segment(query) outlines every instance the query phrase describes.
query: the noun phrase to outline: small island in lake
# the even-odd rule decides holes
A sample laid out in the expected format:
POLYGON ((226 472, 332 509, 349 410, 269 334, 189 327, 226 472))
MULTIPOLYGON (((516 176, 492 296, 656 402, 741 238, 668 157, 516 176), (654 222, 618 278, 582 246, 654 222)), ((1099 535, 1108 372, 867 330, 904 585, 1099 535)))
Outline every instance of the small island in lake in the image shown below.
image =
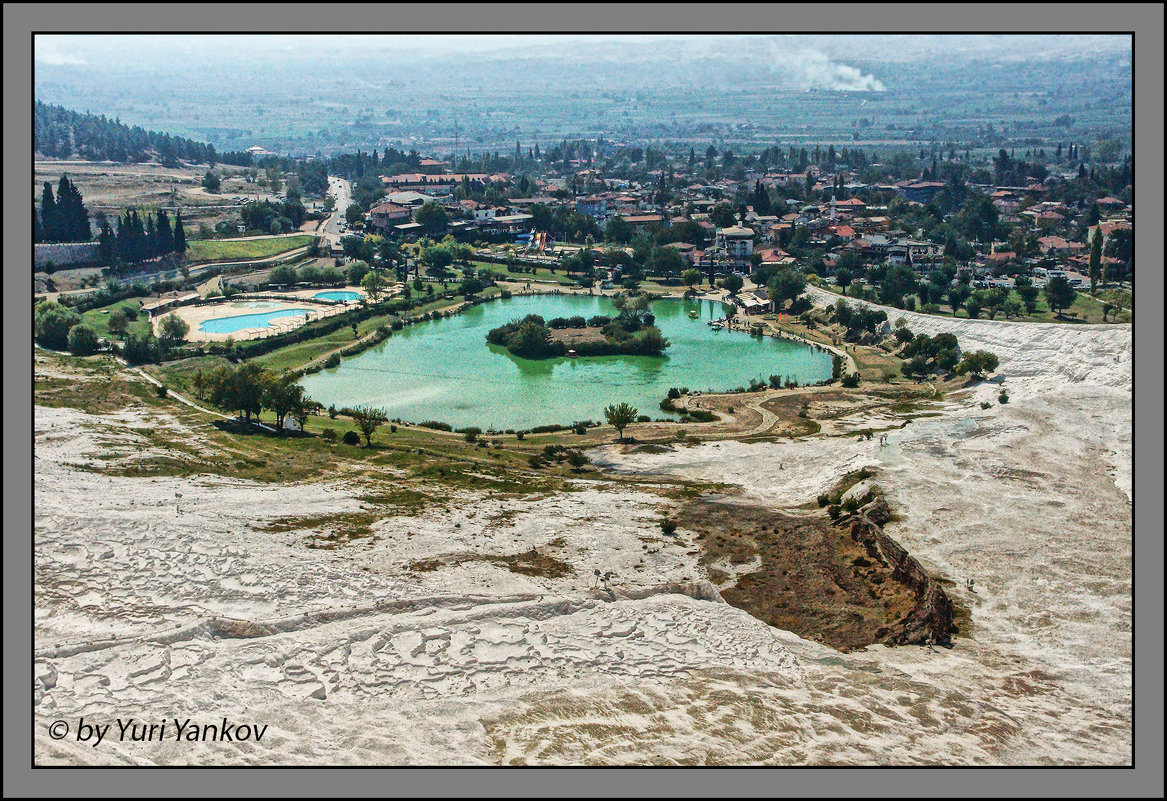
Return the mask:
POLYGON ((488 343, 504 347, 514 355, 530 359, 556 358, 569 355, 586 356, 619 355, 661 355, 670 343, 654 324, 655 319, 648 309, 648 299, 643 297, 630 300, 623 296, 617 296, 613 299, 619 314, 615 317, 597 315, 587 319, 581 316, 553 318, 549 321, 534 313, 492 329, 486 337, 488 343))

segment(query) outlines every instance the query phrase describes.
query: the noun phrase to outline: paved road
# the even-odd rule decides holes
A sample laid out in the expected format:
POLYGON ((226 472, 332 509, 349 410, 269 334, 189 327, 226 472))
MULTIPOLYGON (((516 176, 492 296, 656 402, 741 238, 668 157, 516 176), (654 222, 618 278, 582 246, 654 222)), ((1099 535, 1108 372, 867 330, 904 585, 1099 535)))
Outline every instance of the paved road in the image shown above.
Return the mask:
POLYGON ((344 221, 344 214, 351 202, 351 184, 344 179, 336 176, 328 176, 329 186, 328 194, 334 198, 335 202, 334 211, 324 224, 321 234, 331 247, 339 246, 339 240, 342 233, 340 229, 340 223, 344 221))

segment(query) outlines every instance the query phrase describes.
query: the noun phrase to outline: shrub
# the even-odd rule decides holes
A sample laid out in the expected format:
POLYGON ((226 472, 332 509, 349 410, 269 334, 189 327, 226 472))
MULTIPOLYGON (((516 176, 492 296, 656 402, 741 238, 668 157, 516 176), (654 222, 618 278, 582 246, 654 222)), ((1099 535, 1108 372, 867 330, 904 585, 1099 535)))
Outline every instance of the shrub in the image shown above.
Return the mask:
POLYGON ((673 536, 677 528, 677 523, 671 519, 664 519, 660 521, 660 526, 662 533, 666 536, 673 536))
POLYGON ((43 301, 34 308, 35 337, 38 343, 47 348, 62 350, 68 346, 68 334, 73 327, 80 323, 81 317, 75 311, 55 302, 43 301))
POLYGON ((355 446, 360 444, 360 435, 354 430, 348 430, 343 436, 343 441, 345 444, 355 446))
POLYGON ((848 512, 853 512, 860 508, 867 499, 868 498, 859 498, 853 497, 846 500, 842 503, 842 510, 848 512))
POLYGON ((328 407, 327 414, 330 419, 336 419, 338 411, 334 403, 328 407))
POLYGON ((335 368, 339 366, 341 362, 341 356, 337 353, 331 353, 326 359, 324 363, 325 368, 335 368))
POLYGON ((139 364, 152 361, 155 357, 157 351, 155 338, 149 334, 132 332, 126 338, 123 350, 123 355, 130 364, 139 364))
POLYGON ((424 421, 418 424, 419 426, 431 429, 449 432, 454 431, 451 425, 443 422, 435 421, 424 421))
POLYGON ((396 433, 399 427, 395 424, 391 424, 393 425, 390 425, 390 432, 392 433, 396 433))
POLYGON ((553 433, 565 430, 570 427, 560 424, 549 424, 532 427, 529 432, 533 434, 546 433, 553 433))
POLYGON ((1001 404, 1005 404, 1009 403, 1009 396, 1006 389, 1002 389, 998 397, 999 403, 1001 404))
POLYGON ((841 516, 842 510, 839 504, 833 504, 828 507, 827 511, 829 516, 831 520, 837 520, 841 516))
POLYGON ((854 388, 858 386, 860 382, 860 378, 858 373, 852 373, 842 377, 841 385, 846 388, 854 388))
POLYGON ((326 428, 321 431, 321 437, 326 440, 333 441, 337 441, 337 434, 335 430, 331 428, 326 428))
POLYGON ((469 443, 474 443, 482 432, 481 428, 475 427, 465 427, 467 428, 458 429, 457 432, 463 434, 465 441, 469 443))
POLYGON ((983 401, 980 405, 981 409, 986 410, 990 408, 991 408, 991 403, 987 402, 988 401, 983 401))
POLYGON ((69 331, 67 339, 69 352, 78 356, 91 355, 97 351, 98 345, 98 338, 91 328, 83 324, 74 325, 69 331))
POLYGON ((515 436, 520 441, 524 439, 526 435, 525 431, 520 430, 515 432, 515 436))
POLYGON ((163 384, 156 385, 155 389, 156 395, 160 398, 166 398, 168 394, 168 387, 165 383, 161 383, 163 384))

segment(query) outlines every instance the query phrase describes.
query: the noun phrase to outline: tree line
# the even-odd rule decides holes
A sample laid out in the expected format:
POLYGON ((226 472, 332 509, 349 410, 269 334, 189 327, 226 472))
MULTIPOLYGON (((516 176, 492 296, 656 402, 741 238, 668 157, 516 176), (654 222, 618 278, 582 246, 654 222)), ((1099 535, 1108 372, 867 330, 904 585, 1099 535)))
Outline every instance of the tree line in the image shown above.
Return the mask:
POLYGON ((119 120, 71 110, 37 101, 34 110, 34 147, 37 152, 58 159, 76 158, 130 163, 146 161, 155 154, 163 165, 176 166, 179 160, 202 163, 215 163, 217 157, 214 146, 182 137, 125 125, 119 120))
POLYGON ((62 175, 58 183, 57 192, 55 198, 51 183, 46 181, 43 185, 39 212, 34 203, 33 219, 34 223, 34 243, 88 242, 93 237, 87 209, 84 205, 81 193, 66 175, 62 175))
POLYGON ((139 214, 137 209, 131 208, 119 216, 116 228, 107 221, 103 223, 98 239, 99 247, 98 260, 104 267, 120 263, 133 264, 174 253, 181 257, 188 248, 180 210, 176 211, 173 223, 165 209, 160 209, 154 214, 139 214))

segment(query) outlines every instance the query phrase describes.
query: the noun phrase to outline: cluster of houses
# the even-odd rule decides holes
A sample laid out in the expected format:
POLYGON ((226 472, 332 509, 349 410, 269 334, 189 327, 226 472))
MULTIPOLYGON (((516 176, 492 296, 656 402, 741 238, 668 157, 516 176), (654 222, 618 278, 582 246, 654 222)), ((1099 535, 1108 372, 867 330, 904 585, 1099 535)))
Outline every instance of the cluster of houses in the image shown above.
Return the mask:
MULTIPOLYGON (((665 171, 653 170, 642 183, 609 176, 582 164, 559 175, 532 179, 530 197, 507 197, 505 203, 491 204, 456 197, 456 187, 512 189, 515 176, 504 174, 437 172, 382 176, 387 195, 367 212, 366 227, 377 232, 417 236, 422 226, 413 219, 418 208, 432 201, 446 209, 452 230, 472 239, 475 234, 519 234, 532 230, 531 206, 565 207, 594 219, 601 228, 618 217, 630 233, 693 222, 703 229, 705 243, 670 242, 689 266, 708 271, 749 273, 756 265, 784 266, 796 260, 780 246, 799 228, 805 246, 823 249, 828 268, 850 249, 866 264, 908 265, 924 273, 944 262, 944 244, 923 240, 918 232, 896 230, 886 206, 870 206, 859 197, 898 197, 911 204, 927 204, 945 185, 935 180, 912 180, 877 185, 860 183, 855 171, 830 172, 813 165, 801 173, 747 173, 745 180, 693 181, 684 185, 684 177, 669 173, 671 199, 667 206, 658 204, 665 171), (760 184, 774 197, 800 193, 782 191, 794 184, 814 190, 814 197, 831 197, 828 202, 808 202, 794 198, 772 204, 764 213, 747 204, 731 225, 717 225, 710 219, 714 206, 760 184)), ((1067 270, 1084 269, 1090 250, 1089 240, 1096 232, 1106 239, 1116 230, 1131 227, 1131 206, 1111 196, 1098 200, 1102 220, 1083 242, 1077 234, 1082 211, 1045 198, 1049 190, 1043 183, 1024 186, 976 186, 991 198, 1002 220, 1037 234, 1040 253, 1020 258, 1003 242, 980 242, 973 262, 961 265, 979 274, 1000 273, 1009 263, 1052 259, 1067 270)), ((442 169, 446 163, 430 159, 426 164, 442 169)))

